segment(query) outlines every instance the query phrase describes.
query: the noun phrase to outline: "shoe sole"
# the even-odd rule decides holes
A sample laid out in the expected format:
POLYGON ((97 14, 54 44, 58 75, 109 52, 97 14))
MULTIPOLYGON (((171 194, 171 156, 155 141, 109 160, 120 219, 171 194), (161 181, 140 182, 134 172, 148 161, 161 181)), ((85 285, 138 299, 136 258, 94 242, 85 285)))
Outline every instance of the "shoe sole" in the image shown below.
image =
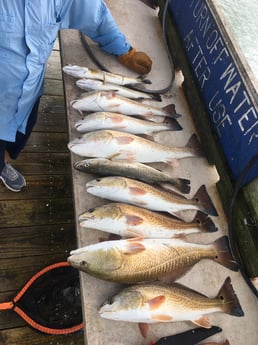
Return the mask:
POLYGON ((0 180, 2 180, 2 181, 6 187, 10 190, 14 192, 20 192, 22 188, 26 186, 26 181, 24 182, 24 186, 19 189, 15 189, 9 186, 5 181, 2 176, 0 176, 0 180))

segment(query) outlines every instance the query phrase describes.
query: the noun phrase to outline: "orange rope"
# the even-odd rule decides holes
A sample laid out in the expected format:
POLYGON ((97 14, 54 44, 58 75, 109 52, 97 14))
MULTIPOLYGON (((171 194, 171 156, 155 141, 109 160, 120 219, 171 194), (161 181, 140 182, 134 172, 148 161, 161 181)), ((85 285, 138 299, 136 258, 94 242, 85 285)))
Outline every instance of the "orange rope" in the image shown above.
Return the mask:
POLYGON ((60 263, 53 264, 49 266, 46 267, 40 271, 35 274, 24 286, 17 295, 13 298, 14 303, 18 303, 17 302, 24 294, 28 289, 37 279, 50 270, 61 267, 69 266, 71 265, 67 262, 58 262, 60 263))
POLYGON ((13 309, 14 304, 13 303, 11 300, 10 302, 6 302, 0 303, 0 311, 2 310, 6 310, 13 309))
POLYGON ((75 326, 68 328, 60 329, 56 329, 43 326, 39 324, 32 319, 21 309, 17 306, 15 306, 14 309, 15 312, 19 315, 32 327, 36 329, 41 332, 54 335, 62 335, 78 331, 82 329, 83 327, 83 323, 81 323, 75 326))
POLYGON ((71 328, 58 329, 46 327, 41 325, 32 319, 19 307, 15 305, 33 283, 44 274, 49 271, 56 268, 70 266, 69 262, 59 262, 46 267, 40 271, 35 274, 24 286, 18 293, 14 298, 13 301, 6 302, 0 303, 0 310, 7 310, 12 309, 32 327, 41 332, 54 335, 59 335, 72 333, 81 330, 83 327, 83 322, 75 326, 69 327, 71 328))

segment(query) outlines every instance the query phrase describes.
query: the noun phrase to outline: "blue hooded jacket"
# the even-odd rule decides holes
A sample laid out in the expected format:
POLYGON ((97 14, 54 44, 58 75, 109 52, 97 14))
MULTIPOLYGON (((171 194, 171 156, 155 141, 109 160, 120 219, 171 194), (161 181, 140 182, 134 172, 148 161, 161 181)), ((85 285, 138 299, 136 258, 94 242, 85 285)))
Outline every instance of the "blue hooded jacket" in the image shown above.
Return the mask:
POLYGON ((78 29, 97 43, 104 51, 116 55, 125 54, 130 48, 125 37, 118 28, 108 8, 102 0, 0 0, 0 139, 7 141, 14 141, 17 131, 24 133, 29 115, 35 102, 42 94, 45 69, 47 60, 52 51, 59 29, 78 29))

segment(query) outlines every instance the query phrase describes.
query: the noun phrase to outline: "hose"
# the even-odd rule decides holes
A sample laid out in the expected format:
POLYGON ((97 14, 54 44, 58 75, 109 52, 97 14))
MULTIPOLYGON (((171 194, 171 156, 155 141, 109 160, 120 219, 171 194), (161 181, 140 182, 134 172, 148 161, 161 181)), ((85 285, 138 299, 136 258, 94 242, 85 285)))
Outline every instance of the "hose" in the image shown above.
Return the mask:
MULTIPOLYGON (((138 91, 142 91, 146 93, 153 94, 163 94, 169 91, 173 85, 173 84, 175 77, 175 68, 174 64, 168 45, 165 30, 166 22, 166 18, 169 1, 170 0, 166 0, 162 16, 162 34, 163 40, 168 56, 169 61, 171 66, 171 75, 169 83, 166 87, 158 90, 153 90, 142 88, 139 86, 134 85, 130 86, 130 88, 138 91)), ((98 68, 104 71, 108 72, 112 72, 105 67, 94 54, 87 41, 86 37, 80 31, 80 38, 83 46, 85 50, 91 59, 98 68)))

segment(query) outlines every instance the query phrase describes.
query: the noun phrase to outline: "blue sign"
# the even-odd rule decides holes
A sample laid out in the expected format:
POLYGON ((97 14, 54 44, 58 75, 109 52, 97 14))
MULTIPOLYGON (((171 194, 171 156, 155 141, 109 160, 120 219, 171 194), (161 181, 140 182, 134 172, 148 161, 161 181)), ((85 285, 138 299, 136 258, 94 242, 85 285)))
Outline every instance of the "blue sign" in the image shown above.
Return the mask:
MULTIPOLYGON (((218 137, 232 173, 234 179, 238 179, 241 173, 250 161, 258 152, 258 117, 257 110, 245 85, 243 77, 241 76, 235 63, 233 57, 205 0, 170 0, 169 8, 175 21, 185 49, 194 76, 198 84, 203 97, 206 108, 210 116, 211 123, 218 137)), ((244 181, 244 185, 258 175, 258 163, 257 160, 250 170, 244 181)))

